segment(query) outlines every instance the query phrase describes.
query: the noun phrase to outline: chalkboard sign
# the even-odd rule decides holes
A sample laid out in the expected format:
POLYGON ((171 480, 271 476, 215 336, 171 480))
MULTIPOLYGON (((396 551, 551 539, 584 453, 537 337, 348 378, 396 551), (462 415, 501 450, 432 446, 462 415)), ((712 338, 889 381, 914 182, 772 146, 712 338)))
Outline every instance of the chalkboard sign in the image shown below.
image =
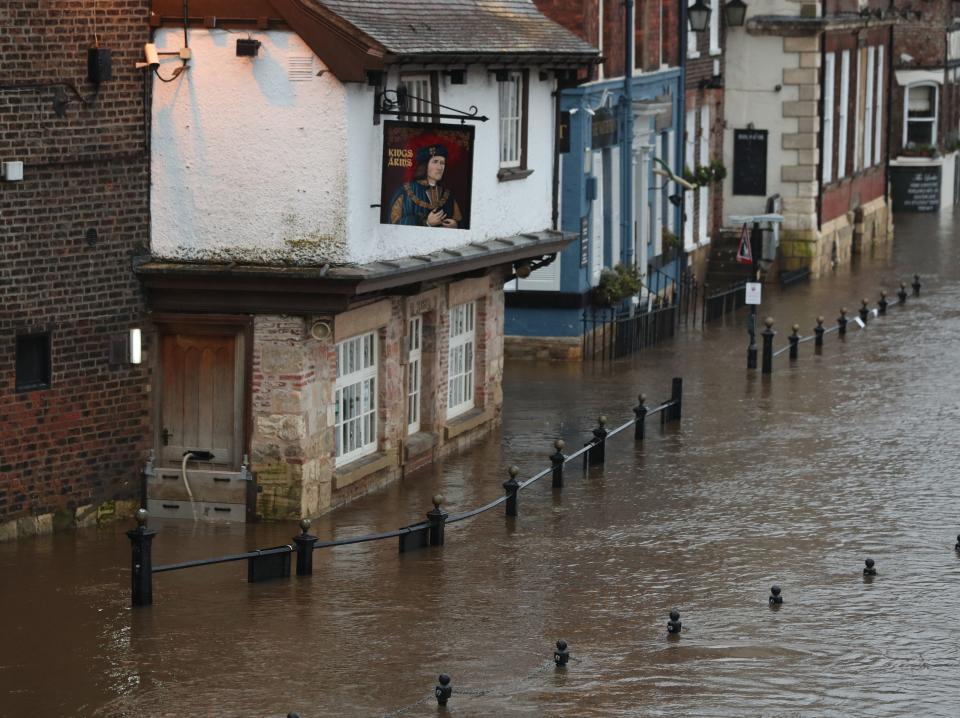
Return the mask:
POLYGON ((749 195, 766 196, 767 152, 768 132, 764 130, 734 130, 733 195, 749 195))
POLYGON ((898 212, 938 212, 940 207, 941 183, 941 166, 921 166, 913 167, 899 166, 891 168, 891 177, 893 204, 893 211, 898 212))

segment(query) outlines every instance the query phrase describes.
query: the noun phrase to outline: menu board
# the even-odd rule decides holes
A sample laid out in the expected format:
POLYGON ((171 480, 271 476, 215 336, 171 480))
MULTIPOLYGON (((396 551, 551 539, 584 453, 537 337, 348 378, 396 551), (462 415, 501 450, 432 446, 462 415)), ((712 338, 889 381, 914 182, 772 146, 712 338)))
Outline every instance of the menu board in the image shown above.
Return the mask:
POLYGON ((941 166, 920 166, 914 167, 898 166, 890 168, 893 200, 893 211, 898 212, 907 212, 926 213, 939 211, 941 190, 941 166))
POLYGON ((735 129, 734 137, 733 195, 747 195, 766 196, 767 151, 768 135, 767 130, 743 129, 735 129))

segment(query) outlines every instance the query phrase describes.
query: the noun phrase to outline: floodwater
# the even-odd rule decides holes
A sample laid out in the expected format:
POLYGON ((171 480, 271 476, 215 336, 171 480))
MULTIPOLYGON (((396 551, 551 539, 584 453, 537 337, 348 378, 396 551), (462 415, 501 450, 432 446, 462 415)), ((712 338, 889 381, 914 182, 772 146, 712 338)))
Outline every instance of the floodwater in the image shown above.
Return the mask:
MULTIPOLYGON (((652 419, 642 445, 627 430, 609 441, 606 466, 583 473, 578 462, 569 464, 562 493, 543 480, 521 493, 519 518, 505 520, 502 507, 447 528, 445 547, 398 555, 395 540, 315 552, 315 575, 250 585, 242 562, 155 575, 155 606, 130 609, 127 525, 0 544, 0 716, 77 716, 344 716, 956 716, 960 699, 960 557, 952 548, 960 531, 960 399, 960 236, 947 214, 899 218, 895 247, 887 257, 864 258, 832 277, 780 291, 767 287, 762 314, 776 317, 779 349, 794 320, 809 334, 819 313, 832 325, 842 304, 852 309, 919 272, 923 295, 841 339, 830 333, 821 356, 806 342, 795 365, 781 355, 769 380, 745 369, 745 311, 612 366, 507 365, 504 426, 467 455, 383 490, 316 522, 314 532, 327 539, 396 528, 420 519, 439 490, 454 514, 501 495, 506 466, 517 462, 526 477, 546 465, 554 437, 563 437, 570 451, 582 445, 600 412, 615 426, 626 420, 640 390, 654 402, 668 397, 672 375, 684 377, 684 420, 664 429, 652 419), (439 710, 430 694, 440 672, 451 674, 454 692, 448 708, 439 710), (550 660, 557 638, 568 640, 573 658, 567 669, 557 670, 550 660), (666 637, 666 620, 676 607, 685 629, 677 641, 666 637), (766 602, 771 584, 783 586, 784 605, 772 611, 766 602), (875 558, 879 575, 869 582, 861 575, 865 557, 875 558)), ((289 542, 293 524, 223 527, 156 522, 155 565, 289 542)))

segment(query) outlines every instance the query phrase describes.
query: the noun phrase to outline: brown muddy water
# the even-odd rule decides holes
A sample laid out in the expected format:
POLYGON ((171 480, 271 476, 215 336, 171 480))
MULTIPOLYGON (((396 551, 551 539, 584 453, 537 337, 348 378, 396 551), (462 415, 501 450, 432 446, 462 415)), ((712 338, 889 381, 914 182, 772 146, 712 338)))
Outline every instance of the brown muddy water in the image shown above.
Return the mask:
MULTIPOLYGON (((570 463, 562 493, 541 481, 520 494, 520 517, 506 521, 500 508, 447 528, 446 546, 398 556, 395 540, 316 552, 314 576, 250 585, 240 563, 156 575, 154 607, 130 609, 127 525, 0 544, 0 716, 300 716, 957 716, 960 694, 960 555, 952 550, 960 527, 960 269, 957 231, 948 217, 901 217, 891 256, 867 258, 829 278, 783 291, 768 288, 762 312, 778 319, 778 348, 795 320, 808 335, 819 312, 833 324, 841 304, 852 308, 919 271, 923 294, 842 340, 831 333, 820 357, 805 343, 795 366, 781 355, 769 381, 745 370, 745 311, 612 366, 507 365, 503 427, 466 455, 379 492, 314 523, 322 539, 393 529, 419 520, 439 490, 455 513, 499 496, 508 463, 519 463, 525 477, 545 466, 553 438, 564 437, 570 450, 582 445, 600 412, 616 425, 629 418, 639 390, 656 400, 668 397, 671 376, 684 377, 684 421, 665 430, 651 420, 646 442, 636 445, 629 430, 609 441, 606 466, 586 474, 570 463), (454 694, 446 710, 438 709, 430 694, 440 671, 451 674, 454 694), (563 671, 550 659, 557 638, 568 640, 573 660, 563 671), (685 630, 678 641, 665 637, 670 609, 679 609, 685 630), (771 584, 782 585, 785 603, 776 611, 766 604, 771 584), (866 556, 875 558, 880 575, 866 583, 861 570, 866 556)), ((155 565, 289 542, 293 524, 226 527, 156 522, 155 565)))

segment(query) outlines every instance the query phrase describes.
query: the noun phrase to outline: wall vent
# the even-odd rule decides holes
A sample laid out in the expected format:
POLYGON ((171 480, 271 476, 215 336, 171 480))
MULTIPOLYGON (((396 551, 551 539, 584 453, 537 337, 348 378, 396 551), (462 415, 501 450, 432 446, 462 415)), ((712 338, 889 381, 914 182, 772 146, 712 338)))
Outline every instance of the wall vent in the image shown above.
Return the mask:
POLYGON ((288 74, 291 82, 304 82, 312 80, 316 75, 314 64, 314 56, 296 56, 288 58, 288 74))

